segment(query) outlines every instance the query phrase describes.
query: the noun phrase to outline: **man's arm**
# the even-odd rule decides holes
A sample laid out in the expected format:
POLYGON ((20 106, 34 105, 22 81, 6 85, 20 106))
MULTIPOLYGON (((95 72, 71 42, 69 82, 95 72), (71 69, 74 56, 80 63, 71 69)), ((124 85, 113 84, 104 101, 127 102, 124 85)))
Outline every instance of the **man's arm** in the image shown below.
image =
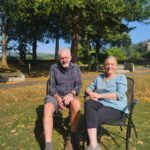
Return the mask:
POLYGON ((57 94, 56 82, 54 70, 54 66, 52 65, 50 69, 50 87, 51 85, 50 91, 51 96, 52 95, 57 94))
POLYGON ((64 101, 65 105, 69 105, 70 103, 74 98, 74 96, 78 95, 80 91, 82 84, 81 77, 81 73, 79 67, 75 65, 75 78, 74 89, 64 97, 64 101))

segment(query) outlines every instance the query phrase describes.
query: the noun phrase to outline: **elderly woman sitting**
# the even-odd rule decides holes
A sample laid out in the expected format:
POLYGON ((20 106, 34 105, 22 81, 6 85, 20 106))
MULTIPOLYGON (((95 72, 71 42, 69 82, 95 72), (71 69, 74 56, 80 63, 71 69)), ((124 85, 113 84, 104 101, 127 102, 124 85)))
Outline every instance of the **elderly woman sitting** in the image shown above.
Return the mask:
POLYGON ((118 120, 123 117, 128 113, 127 104, 127 99, 126 95, 127 87, 127 83, 126 76, 125 76, 121 74, 116 74, 117 65, 117 61, 115 57, 111 56, 110 56, 105 59, 104 63, 104 67, 105 73, 101 74, 93 81, 89 87, 87 87, 86 92, 89 95, 90 99, 85 102, 85 113, 87 130, 90 144, 88 147, 88 150, 99 150, 100 148, 97 142, 97 129, 100 124, 102 124, 112 122, 118 120))

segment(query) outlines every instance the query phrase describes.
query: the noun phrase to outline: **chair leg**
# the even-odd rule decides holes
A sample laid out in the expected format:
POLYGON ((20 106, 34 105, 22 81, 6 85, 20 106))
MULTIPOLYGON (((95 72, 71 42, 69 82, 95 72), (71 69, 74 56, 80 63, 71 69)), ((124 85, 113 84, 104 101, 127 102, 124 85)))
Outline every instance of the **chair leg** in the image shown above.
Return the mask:
POLYGON ((86 130, 85 128, 85 132, 83 134, 83 148, 82 149, 84 150, 85 148, 85 141, 87 146, 89 145, 89 140, 88 135, 86 130))
POLYGON ((128 131, 128 136, 130 139, 131 135, 131 126, 130 124, 128 131))
POLYGON ((83 142, 82 149, 84 150, 85 146, 85 126, 84 124, 83 133, 83 138, 82 136, 83 140, 82 138, 83 142))
POLYGON ((86 134, 87 146, 90 144, 88 134, 86 130, 86 134))
POLYGON ((129 148, 129 140, 131 133, 131 125, 129 125, 127 126, 126 135, 126 150, 130 149, 129 148))
POLYGON ((129 137, 126 137, 126 150, 130 149, 129 148, 129 137))
POLYGON ((83 133, 83 145, 82 149, 84 150, 85 148, 85 133, 83 133))
POLYGON ((136 138, 137 140, 138 138, 138 137, 137 133, 136 128, 133 122, 132 123, 132 127, 133 127, 136 138))
POLYGON ((127 127, 126 140, 126 150, 130 149, 129 148, 129 141, 131 129, 131 127, 127 127))
POLYGON ((86 126, 85 113, 84 114, 84 127, 83 131, 84 129, 83 138, 83 150, 85 149, 85 141, 87 146, 89 145, 89 140, 86 126))
POLYGON ((85 144, 86 132, 86 128, 85 117, 84 115, 84 119, 83 130, 83 150, 85 149, 85 144))
POLYGON ((120 125, 120 130, 123 131, 122 125, 121 127, 120 125))

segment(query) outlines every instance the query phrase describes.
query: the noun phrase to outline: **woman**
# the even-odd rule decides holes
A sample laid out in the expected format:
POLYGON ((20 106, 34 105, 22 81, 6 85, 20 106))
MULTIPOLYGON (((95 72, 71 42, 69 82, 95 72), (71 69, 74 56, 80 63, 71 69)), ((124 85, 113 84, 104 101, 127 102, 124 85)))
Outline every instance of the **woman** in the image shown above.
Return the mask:
POLYGON ((97 142, 97 129, 100 124, 108 123, 114 121, 118 120, 123 117, 128 113, 127 104, 127 99, 126 95, 127 87, 127 81, 125 76, 121 74, 116 74, 117 65, 117 61, 115 57, 111 56, 110 56, 105 59, 104 63, 104 67, 105 73, 101 74, 93 81, 89 87, 87 87, 86 92, 89 95, 90 99, 85 102, 85 113, 87 130, 89 138, 90 144, 88 147, 88 150, 99 150, 100 148, 97 142))

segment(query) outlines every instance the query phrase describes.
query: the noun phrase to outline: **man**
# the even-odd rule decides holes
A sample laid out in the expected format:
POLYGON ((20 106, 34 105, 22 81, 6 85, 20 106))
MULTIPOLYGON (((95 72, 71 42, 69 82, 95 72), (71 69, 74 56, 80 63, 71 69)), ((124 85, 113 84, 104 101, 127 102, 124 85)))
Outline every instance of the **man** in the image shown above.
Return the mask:
POLYGON ((68 139, 66 145, 67 143, 65 150, 77 149, 76 137, 76 133, 79 121, 80 113, 80 102, 77 98, 76 96, 78 95, 81 88, 82 83, 81 82, 81 76, 79 67, 75 64, 71 63, 71 54, 69 49, 63 49, 59 51, 59 63, 51 65, 50 73, 51 87, 50 94, 45 97, 44 114, 43 121, 44 125, 45 139, 45 150, 52 150, 52 140, 53 120, 53 114, 58 111, 58 109, 62 110, 62 111, 69 107, 70 110, 70 122, 71 128, 70 137, 66 139, 68 139), (70 139, 71 143, 71 145, 68 141, 70 139))

